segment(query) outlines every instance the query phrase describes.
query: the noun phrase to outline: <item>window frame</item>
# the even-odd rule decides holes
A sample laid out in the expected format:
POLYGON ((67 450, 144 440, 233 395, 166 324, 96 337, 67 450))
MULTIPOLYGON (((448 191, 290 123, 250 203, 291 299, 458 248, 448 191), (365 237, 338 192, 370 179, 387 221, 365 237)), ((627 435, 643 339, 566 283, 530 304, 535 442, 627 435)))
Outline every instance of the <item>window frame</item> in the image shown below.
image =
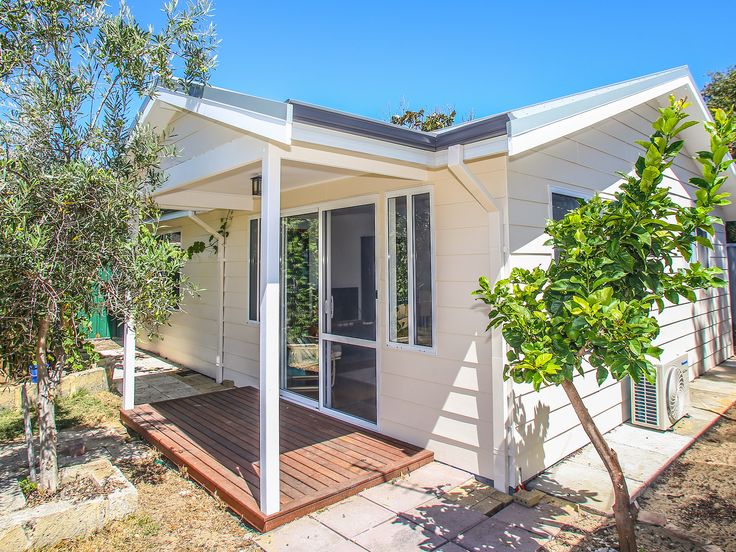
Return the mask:
POLYGON ((434 190, 432 185, 397 190, 385 193, 383 202, 384 214, 385 249, 385 337, 384 343, 387 348, 437 355, 437 307, 436 242, 434 190), (391 273, 389 264, 390 238, 390 225, 389 200, 398 197, 405 197, 407 209, 407 256, 409 260, 407 268, 408 290, 408 329, 409 343, 400 343, 391 341, 390 333, 392 312, 390 298, 390 283, 391 273), (414 315, 416 294, 414 271, 415 271, 414 238, 414 219, 413 196, 429 194, 430 244, 430 264, 432 288, 431 300, 432 316, 432 346, 416 344, 414 315))
POLYGON ((261 219, 260 215, 253 215, 247 218, 247 275, 246 282, 247 296, 246 319, 246 324, 259 325, 260 295, 260 274, 261 250, 260 246, 261 238, 260 234, 261 226, 261 219), (251 302, 253 298, 251 291, 251 256, 253 252, 251 245, 251 227, 254 220, 258 228, 258 233, 256 251, 257 259, 256 282, 256 288, 257 292, 256 299, 256 319, 251 319, 251 302))
MULTIPOLYGON (((554 220, 554 215, 553 194, 565 196, 589 201, 596 194, 593 191, 570 187, 552 185, 548 185, 548 220, 554 220)), ((556 248, 551 247, 551 253, 554 260, 558 260, 556 248)))

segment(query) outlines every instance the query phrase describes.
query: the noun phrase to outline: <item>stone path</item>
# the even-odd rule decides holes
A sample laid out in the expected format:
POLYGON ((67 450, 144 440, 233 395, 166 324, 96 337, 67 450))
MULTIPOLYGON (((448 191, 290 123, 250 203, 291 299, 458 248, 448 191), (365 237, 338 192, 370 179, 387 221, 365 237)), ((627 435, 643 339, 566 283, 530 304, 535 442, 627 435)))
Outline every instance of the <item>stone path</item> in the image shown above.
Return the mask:
MULTIPOLYGON (((153 354, 137 349, 136 353, 135 372, 135 405, 143 404, 222 390, 227 387, 217 384, 214 380, 183 366, 153 354)), ((96 349, 102 357, 100 364, 105 364, 113 367, 113 381, 117 388, 118 392, 122 392, 122 368, 123 350, 120 344, 111 340, 97 340, 96 349)))
MULTIPOLYGON (((622 425, 605 434, 606 439, 618 454, 632 497, 638 496, 665 467, 680 454, 736 400, 736 360, 729 360, 690 383, 690 393, 691 401, 687 417, 679 421, 670 432, 661 432, 627 424, 622 425)), ((529 483, 528 487, 574 502, 603 513, 610 514, 614 500, 609 476, 592 445, 587 445, 577 452, 551 467, 529 483)))

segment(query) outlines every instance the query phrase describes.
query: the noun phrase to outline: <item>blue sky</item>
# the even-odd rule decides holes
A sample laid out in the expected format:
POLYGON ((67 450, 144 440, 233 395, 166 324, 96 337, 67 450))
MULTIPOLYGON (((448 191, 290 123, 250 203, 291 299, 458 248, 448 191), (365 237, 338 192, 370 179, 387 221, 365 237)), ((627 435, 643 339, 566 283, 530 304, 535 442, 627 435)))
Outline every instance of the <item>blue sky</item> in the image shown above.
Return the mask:
MULTIPOLYGON (((708 80, 706 73, 736 64, 732 35, 722 24, 731 17, 726 2, 710 2, 694 13, 692 2, 598 1, 581 2, 415 1, 280 1, 214 0, 214 19, 221 41, 218 67, 212 76, 211 84, 273 99, 296 99, 385 120, 404 100, 411 109, 455 107, 460 120, 471 113, 478 117, 685 64, 689 65, 699 87, 708 80)), ((161 22, 158 0, 128 0, 128 4, 142 23, 161 22)))

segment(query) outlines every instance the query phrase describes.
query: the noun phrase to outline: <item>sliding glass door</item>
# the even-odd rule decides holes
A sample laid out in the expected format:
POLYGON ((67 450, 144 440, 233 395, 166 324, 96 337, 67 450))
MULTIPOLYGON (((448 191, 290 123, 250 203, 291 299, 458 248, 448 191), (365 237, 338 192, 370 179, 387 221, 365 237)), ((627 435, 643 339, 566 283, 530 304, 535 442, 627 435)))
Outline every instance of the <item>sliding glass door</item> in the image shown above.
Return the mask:
POLYGON ((323 211, 323 317, 322 321, 323 365, 324 369, 322 407, 373 423, 377 421, 376 334, 376 283, 375 204, 369 204, 323 211))

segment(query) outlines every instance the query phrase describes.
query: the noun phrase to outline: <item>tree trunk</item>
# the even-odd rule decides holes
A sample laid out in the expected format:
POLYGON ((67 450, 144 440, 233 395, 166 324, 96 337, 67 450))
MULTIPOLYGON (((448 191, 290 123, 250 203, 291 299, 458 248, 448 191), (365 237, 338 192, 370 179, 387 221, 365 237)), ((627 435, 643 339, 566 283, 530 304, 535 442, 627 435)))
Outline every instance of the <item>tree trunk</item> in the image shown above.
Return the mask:
POLYGON ((37 477, 35 463, 35 458, 32 427, 32 423, 30 411, 30 406, 27 391, 27 382, 23 382, 21 389, 21 397, 24 425, 24 431, 27 453, 27 458, 29 470, 29 480, 33 482, 37 482, 37 477))
POLYGON ((54 402, 56 387, 56 383, 48 371, 46 351, 50 320, 48 316, 41 321, 37 337, 36 359, 38 366, 38 419, 40 450, 40 472, 39 487, 45 491, 55 492, 58 487, 57 436, 55 417, 55 406, 54 402))
POLYGON ((613 507, 614 517, 619 538, 620 552, 637 552, 635 529, 635 515, 631 505, 630 497, 626 481, 615 451, 609 447, 583 402, 574 384, 570 381, 563 381, 562 385, 587 435, 607 469, 613 485, 615 501, 613 507))

